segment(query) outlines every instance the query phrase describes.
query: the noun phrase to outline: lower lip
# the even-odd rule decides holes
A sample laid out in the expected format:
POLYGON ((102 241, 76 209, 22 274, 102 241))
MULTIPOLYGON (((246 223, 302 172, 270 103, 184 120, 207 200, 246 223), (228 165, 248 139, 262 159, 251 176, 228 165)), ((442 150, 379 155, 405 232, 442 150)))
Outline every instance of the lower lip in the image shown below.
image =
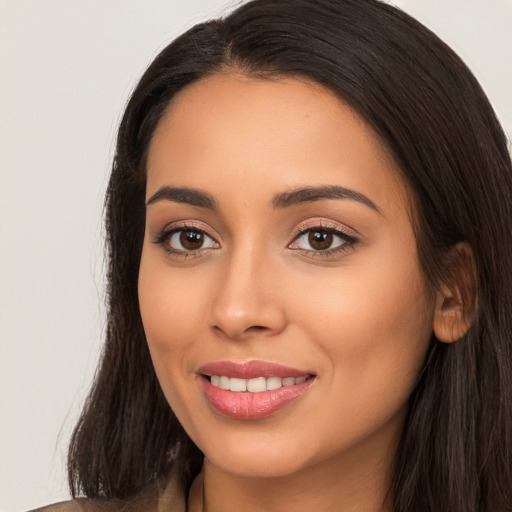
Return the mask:
POLYGON ((207 378, 201 376, 201 381, 205 395, 208 400, 215 410, 224 415, 233 418, 247 420, 252 420, 262 418, 271 415, 302 396, 312 384, 315 378, 310 378, 302 383, 291 386, 282 387, 278 389, 256 393, 246 392, 234 392, 222 389, 211 384, 207 378))

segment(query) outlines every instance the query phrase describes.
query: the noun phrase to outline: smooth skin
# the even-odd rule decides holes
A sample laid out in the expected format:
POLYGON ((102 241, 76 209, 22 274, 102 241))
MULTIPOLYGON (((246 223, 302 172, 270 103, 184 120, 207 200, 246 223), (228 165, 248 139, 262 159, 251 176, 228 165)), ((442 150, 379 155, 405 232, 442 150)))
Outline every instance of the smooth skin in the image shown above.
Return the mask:
MULTIPOLYGON (((191 438, 205 454, 204 468, 189 494, 189 511, 313 511, 375 512, 385 510, 391 465, 404 420, 405 408, 434 331, 459 334, 464 331, 456 291, 436 291, 426 283, 420 268, 410 213, 413 204, 397 166, 374 132, 347 106, 324 87, 302 78, 260 79, 229 71, 211 76, 185 88, 172 100, 151 141, 147 163, 147 219, 139 279, 139 295, 142 318, 156 372, 168 402, 191 438), (202 391, 198 369, 208 362, 228 360, 238 362, 261 360, 301 369, 317 377, 304 395, 271 416, 254 420, 239 420, 223 416, 212 408, 202 391), (315 198, 292 205, 275 198, 306 187, 324 187, 315 198), (156 194, 165 188, 198 190, 211 200, 198 201, 198 194, 156 194), (325 187, 341 187, 356 193, 351 196, 325 198, 325 187)), ((448 333, 443 341, 456 340, 448 333)))

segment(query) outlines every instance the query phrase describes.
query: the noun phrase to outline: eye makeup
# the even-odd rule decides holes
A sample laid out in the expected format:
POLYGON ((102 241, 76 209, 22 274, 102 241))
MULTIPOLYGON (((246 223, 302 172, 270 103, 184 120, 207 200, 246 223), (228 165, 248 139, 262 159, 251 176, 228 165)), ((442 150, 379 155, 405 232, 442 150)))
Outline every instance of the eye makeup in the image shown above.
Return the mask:
POLYGON ((176 258, 186 258, 199 256, 206 251, 220 248, 220 244, 203 228, 198 227, 192 223, 189 222, 185 223, 174 223, 166 226, 152 239, 152 243, 161 246, 167 255, 176 258))
MULTIPOLYGON (((291 250, 298 251, 301 255, 312 258, 332 258, 352 249, 359 240, 337 225, 323 221, 316 221, 302 224, 293 233, 292 240, 286 247, 291 250)), ((218 241, 202 227, 190 222, 173 223, 163 228, 151 241, 155 244, 161 246, 168 256, 175 258, 182 258, 199 257, 207 251, 219 249, 221 247, 218 241)))
POLYGON ((315 258, 332 258, 352 249, 358 243, 358 239, 338 224, 322 220, 314 219, 301 224, 292 235, 293 240, 288 246, 288 248, 299 251, 302 255, 315 258), (311 248, 304 247, 308 244, 311 248))

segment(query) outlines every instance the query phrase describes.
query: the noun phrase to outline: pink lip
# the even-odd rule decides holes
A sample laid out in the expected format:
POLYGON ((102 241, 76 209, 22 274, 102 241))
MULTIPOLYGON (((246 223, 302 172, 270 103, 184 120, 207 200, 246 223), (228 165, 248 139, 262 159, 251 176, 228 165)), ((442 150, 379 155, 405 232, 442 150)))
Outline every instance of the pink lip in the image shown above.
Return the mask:
POLYGON ((205 396, 213 408, 222 415, 237 419, 248 420, 255 420, 272 414, 276 412, 297 399, 305 393, 316 379, 310 378, 300 384, 282 387, 276 390, 270 390, 258 393, 242 392, 232 392, 212 385, 206 376, 217 375, 248 379, 258 377, 269 377, 274 376, 282 378, 289 377, 299 377, 311 375, 309 372, 274 364, 257 361, 253 361, 246 363, 237 363, 226 361, 205 364, 198 370, 202 375, 200 380, 205 396))
POLYGON ((271 377, 273 376, 282 378, 289 377, 300 377, 310 375, 312 372, 305 371, 272 363, 268 363, 263 361, 251 361, 243 363, 237 363, 230 361, 220 361, 206 364, 199 368, 198 373, 209 376, 214 375, 248 379, 259 377, 271 377))

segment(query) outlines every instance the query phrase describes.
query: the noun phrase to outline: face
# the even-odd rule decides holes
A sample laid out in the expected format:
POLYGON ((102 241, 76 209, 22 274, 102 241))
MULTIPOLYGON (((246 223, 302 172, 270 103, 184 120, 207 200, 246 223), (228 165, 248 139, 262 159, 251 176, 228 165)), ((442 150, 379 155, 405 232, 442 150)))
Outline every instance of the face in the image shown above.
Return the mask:
POLYGON ((140 309, 149 347, 159 381, 167 399, 182 425, 213 466, 244 476, 284 476, 325 463, 342 465, 354 460, 375 462, 389 456, 402 428, 405 405, 423 361, 432 331, 433 300, 421 274, 405 188, 394 162, 371 130, 352 110, 319 84, 291 78, 274 80, 254 79, 235 74, 218 74, 187 87, 175 97, 156 130, 149 149, 147 168, 147 221, 139 278, 140 309))

